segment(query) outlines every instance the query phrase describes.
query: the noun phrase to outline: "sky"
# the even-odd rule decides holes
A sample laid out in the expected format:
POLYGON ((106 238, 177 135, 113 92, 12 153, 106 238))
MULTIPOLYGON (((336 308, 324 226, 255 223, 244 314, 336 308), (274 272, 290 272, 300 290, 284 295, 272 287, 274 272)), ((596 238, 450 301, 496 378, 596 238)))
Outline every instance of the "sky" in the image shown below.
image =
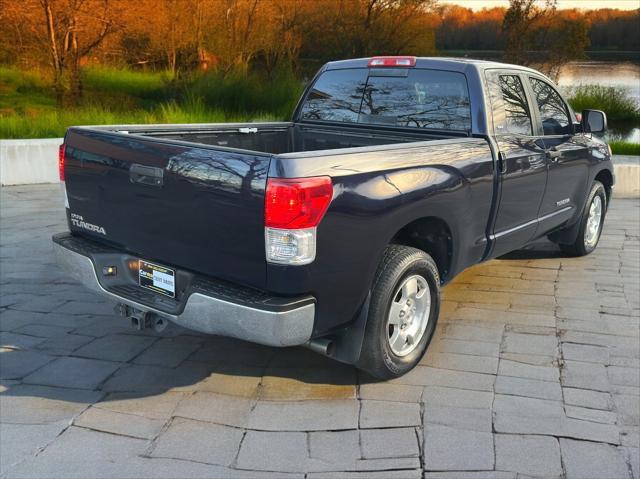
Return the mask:
MULTIPOLYGON (((640 0, 557 0, 558 8, 575 8, 588 9, 611 8, 615 8, 628 10, 640 8, 640 0)), ((474 9, 481 9, 487 7, 489 8, 497 6, 501 6, 508 7, 509 0, 441 0, 441 3, 451 3, 474 9)))

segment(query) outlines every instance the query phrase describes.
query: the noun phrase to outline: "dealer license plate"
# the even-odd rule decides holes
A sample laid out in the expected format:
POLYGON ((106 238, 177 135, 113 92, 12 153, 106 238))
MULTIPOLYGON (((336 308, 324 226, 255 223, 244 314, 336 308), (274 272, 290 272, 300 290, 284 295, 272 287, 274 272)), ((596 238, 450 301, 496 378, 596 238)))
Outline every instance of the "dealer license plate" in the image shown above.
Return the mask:
POLYGON ((140 286, 170 297, 175 297, 175 271, 171 269, 143 260, 139 260, 139 284, 140 286))

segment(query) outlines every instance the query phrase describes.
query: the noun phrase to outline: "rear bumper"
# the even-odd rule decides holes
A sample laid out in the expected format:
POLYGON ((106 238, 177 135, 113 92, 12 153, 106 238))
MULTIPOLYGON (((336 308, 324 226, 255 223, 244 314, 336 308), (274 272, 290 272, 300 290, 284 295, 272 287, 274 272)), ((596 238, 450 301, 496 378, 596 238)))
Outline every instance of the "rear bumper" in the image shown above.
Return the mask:
POLYGON ((231 337, 266 345, 283 347, 305 344, 312 336, 315 314, 315 301, 313 297, 283 298, 275 297, 220 281, 215 281, 186 271, 176 270, 177 280, 182 282, 182 287, 175 300, 146 290, 138 286, 136 276, 129 265, 137 262, 137 257, 67 233, 53 236, 55 255, 58 263, 66 272, 88 288, 111 299, 142 311, 154 313, 184 327, 205 333, 231 337), (105 265, 116 265, 119 273, 114 277, 103 277, 101 272, 105 265))

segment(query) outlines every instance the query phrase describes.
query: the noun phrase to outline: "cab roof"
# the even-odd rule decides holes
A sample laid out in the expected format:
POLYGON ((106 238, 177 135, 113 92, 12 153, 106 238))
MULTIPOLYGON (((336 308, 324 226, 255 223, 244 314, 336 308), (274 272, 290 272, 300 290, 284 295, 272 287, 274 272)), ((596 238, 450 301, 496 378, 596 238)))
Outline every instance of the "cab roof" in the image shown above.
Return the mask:
MULTIPOLYGON (((541 75, 540 72, 527 67, 493 61, 465 58, 441 57, 417 57, 415 68, 426 68, 439 69, 451 71, 464 72, 473 69, 480 71, 490 69, 508 69, 525 71, 541 75)), ((328 62, 323 68, 323 70, 330 70, 352 68, 367 68, 371 57, 367 58, 352 59, 328 62)))

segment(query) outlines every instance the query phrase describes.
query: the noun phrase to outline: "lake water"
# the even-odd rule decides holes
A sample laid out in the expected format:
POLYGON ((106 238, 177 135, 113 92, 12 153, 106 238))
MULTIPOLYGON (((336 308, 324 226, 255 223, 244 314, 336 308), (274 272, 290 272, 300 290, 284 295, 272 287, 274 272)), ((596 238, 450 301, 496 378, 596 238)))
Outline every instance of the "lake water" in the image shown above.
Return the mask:
MULTIPOLYGON (((569 90, 573 87, 584 85, 598 85, 615 87, 625 89, 635 100, 637 105, 640 106, 640 64, 633 62, 580 61, 568 63, 561 71, 558 82, 560 87, 569 90)), ((640 144, 640 125, 621 125, 611 124, 610 129, 610 137, 640 144)))

